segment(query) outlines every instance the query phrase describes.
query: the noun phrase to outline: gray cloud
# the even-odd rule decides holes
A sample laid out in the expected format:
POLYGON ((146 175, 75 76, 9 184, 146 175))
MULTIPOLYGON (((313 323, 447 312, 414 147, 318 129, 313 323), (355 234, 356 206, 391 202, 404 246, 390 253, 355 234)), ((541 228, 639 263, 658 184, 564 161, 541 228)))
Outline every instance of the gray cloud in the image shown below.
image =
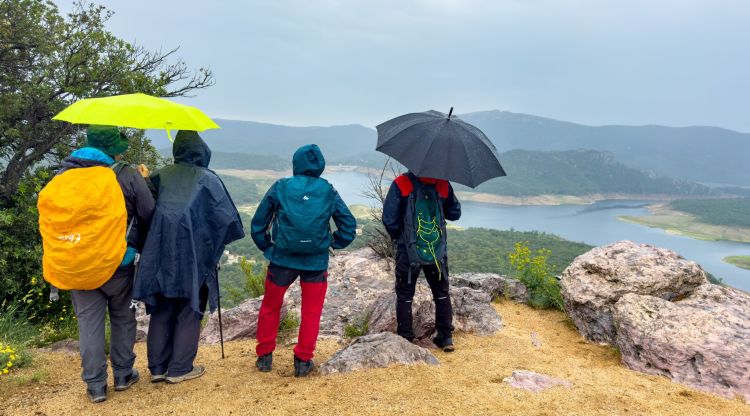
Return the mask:
MULTIPOLYGON (((750 59, 746 50, 750 34, 750 3, 739 1, 658 1, 536 0, 300 1, 112 1, 102 2, 116 12, 109 25, 115 34, 150 48, 181 46, 180 55, 193 66, 210 65, 217 74, 217 85, 188 101, 215 116, 299 125, 353 123, 371 125, 405 112, 454 107, 460 112, 497 108, 592 124, 658 124, 681 125, 708 124, 749 131, 750 59)), ((58 2, 63 9, 70 8, 69 2, 58 2)))

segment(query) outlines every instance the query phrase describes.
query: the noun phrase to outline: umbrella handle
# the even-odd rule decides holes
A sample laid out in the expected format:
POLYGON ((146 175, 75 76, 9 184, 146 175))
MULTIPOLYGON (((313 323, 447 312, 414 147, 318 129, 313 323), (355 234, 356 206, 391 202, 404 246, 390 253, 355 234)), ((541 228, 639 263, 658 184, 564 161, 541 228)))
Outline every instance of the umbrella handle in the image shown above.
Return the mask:
POLYGON ((165 128, 166 133, 169 140, 169 141, 173 143, 174 141, 174 140, 171 135, 170 130, 167 128, 165 128))

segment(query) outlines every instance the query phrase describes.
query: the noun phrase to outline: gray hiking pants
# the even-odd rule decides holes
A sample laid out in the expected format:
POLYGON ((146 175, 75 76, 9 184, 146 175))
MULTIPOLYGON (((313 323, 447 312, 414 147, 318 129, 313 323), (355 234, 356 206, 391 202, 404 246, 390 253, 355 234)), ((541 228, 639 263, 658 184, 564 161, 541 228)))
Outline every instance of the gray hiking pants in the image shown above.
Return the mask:
POLYGON ((133 350, 136 332, 135 309, 130 309, 134 267, 127 267, 116 271, 112 278, 99 288, 94 290, 72 290, 71 295, 74 309, 78 320, 80 351, 82 362, 82 378, 92 389, 107 385, 107 358, 105 350, 105 313, 109 312, 111 329, 110 348, 110 359, 115 377, 126 377, 131 373, 136 356, 133 350))
POLYGON ((168 298, 158 295, 156 305, 150 309, 150 317, 147 341, 147 351, 149 369, 152 375, 168 374, 171 378, 181 376, 192 371, 195 358, 197 354, 200 335, 202 314, 205 309, 208 295, 208 288, 204 285, 199 294, 199 305, 202 313, 198 313, 192 309, 190 299, 176 298, 168 298))

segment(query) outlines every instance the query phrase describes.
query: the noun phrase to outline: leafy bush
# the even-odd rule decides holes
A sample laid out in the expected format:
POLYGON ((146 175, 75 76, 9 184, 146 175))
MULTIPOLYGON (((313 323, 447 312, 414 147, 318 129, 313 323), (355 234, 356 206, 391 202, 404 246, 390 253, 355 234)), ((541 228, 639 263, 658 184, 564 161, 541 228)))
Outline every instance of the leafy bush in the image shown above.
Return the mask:
POLYGON ((355 320, 350 323, 346 324, 344 328, 344 336, 347 338, 354 338, 362 336, 367 334, 369 330, 369 326, 370 314, 368 313, 355 320))
POLYGON ((564 310, 564 306, 559 284, 554 276, 548 263, 548 259, 551 253, 546 249, 539 249, 534 253, 529 249, 528 243, 515 243, 515 250, 508 255, 509 261, 513 268, 512 275, 524 284, 528 290, 530 304, 535 307, 540 308, 556 308, 560 310, 564 310))
POLYGON ((295 313, 290 311, 291 312, 287 312, 281 320, 279 326, 279 336, 283 338, 292 335, 299 328, 300 324, 300 320, 299 316, 295 313))

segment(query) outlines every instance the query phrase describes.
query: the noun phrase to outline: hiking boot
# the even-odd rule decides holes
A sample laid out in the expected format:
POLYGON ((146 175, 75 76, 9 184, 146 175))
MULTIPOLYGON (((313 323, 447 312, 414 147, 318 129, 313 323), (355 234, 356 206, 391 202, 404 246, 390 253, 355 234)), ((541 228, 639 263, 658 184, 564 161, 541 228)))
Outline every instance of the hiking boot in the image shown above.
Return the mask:
POLYGON ((294 359, 294 377, 303 377, 307 376, 311 373, 314 368, 314 364, 313 360, 308 361, 304 361, 300 359, 295 356, 294 359))
POLYGON ((197 378, 201 376, 205 373, 205 368, 202 366, 194 366, 191 371, 183 375, 174 377, 168 376, 166 378, 166 382, 170 384, 176 384, 185 381, 197 378))
POLYGON ((87 387, 87 395, 89 399, 92 403, 99 403, 104 402, 107 398, 107 385, 97 388, 87 387))
POLYGON ((137 369, 133 368, 131 374, 127 376, 123 377, 115 377, 115 384, 114 391, 122 391, 127 390, 131 386, 139 381, 140 379, 139 373, 137 369))
POLYGON ((157 383, 166 381, 167 376, 167 372, 162 373, 164 374, 152 374, 150 379, 151 383, 157 383))
POLYGON ((433 339, 433 343, 439 348, 443 350, 445 352, 451 352, 455 351, 455 349, 452 338, 450 337, 445 338, 437 337, 433 339))
POLYGON ((272 353, 268 353, 268 354, 258 357, 255 364, 258 370, 262 372, 268 372, 272 371, 272 366, 273 358, 272 353))

